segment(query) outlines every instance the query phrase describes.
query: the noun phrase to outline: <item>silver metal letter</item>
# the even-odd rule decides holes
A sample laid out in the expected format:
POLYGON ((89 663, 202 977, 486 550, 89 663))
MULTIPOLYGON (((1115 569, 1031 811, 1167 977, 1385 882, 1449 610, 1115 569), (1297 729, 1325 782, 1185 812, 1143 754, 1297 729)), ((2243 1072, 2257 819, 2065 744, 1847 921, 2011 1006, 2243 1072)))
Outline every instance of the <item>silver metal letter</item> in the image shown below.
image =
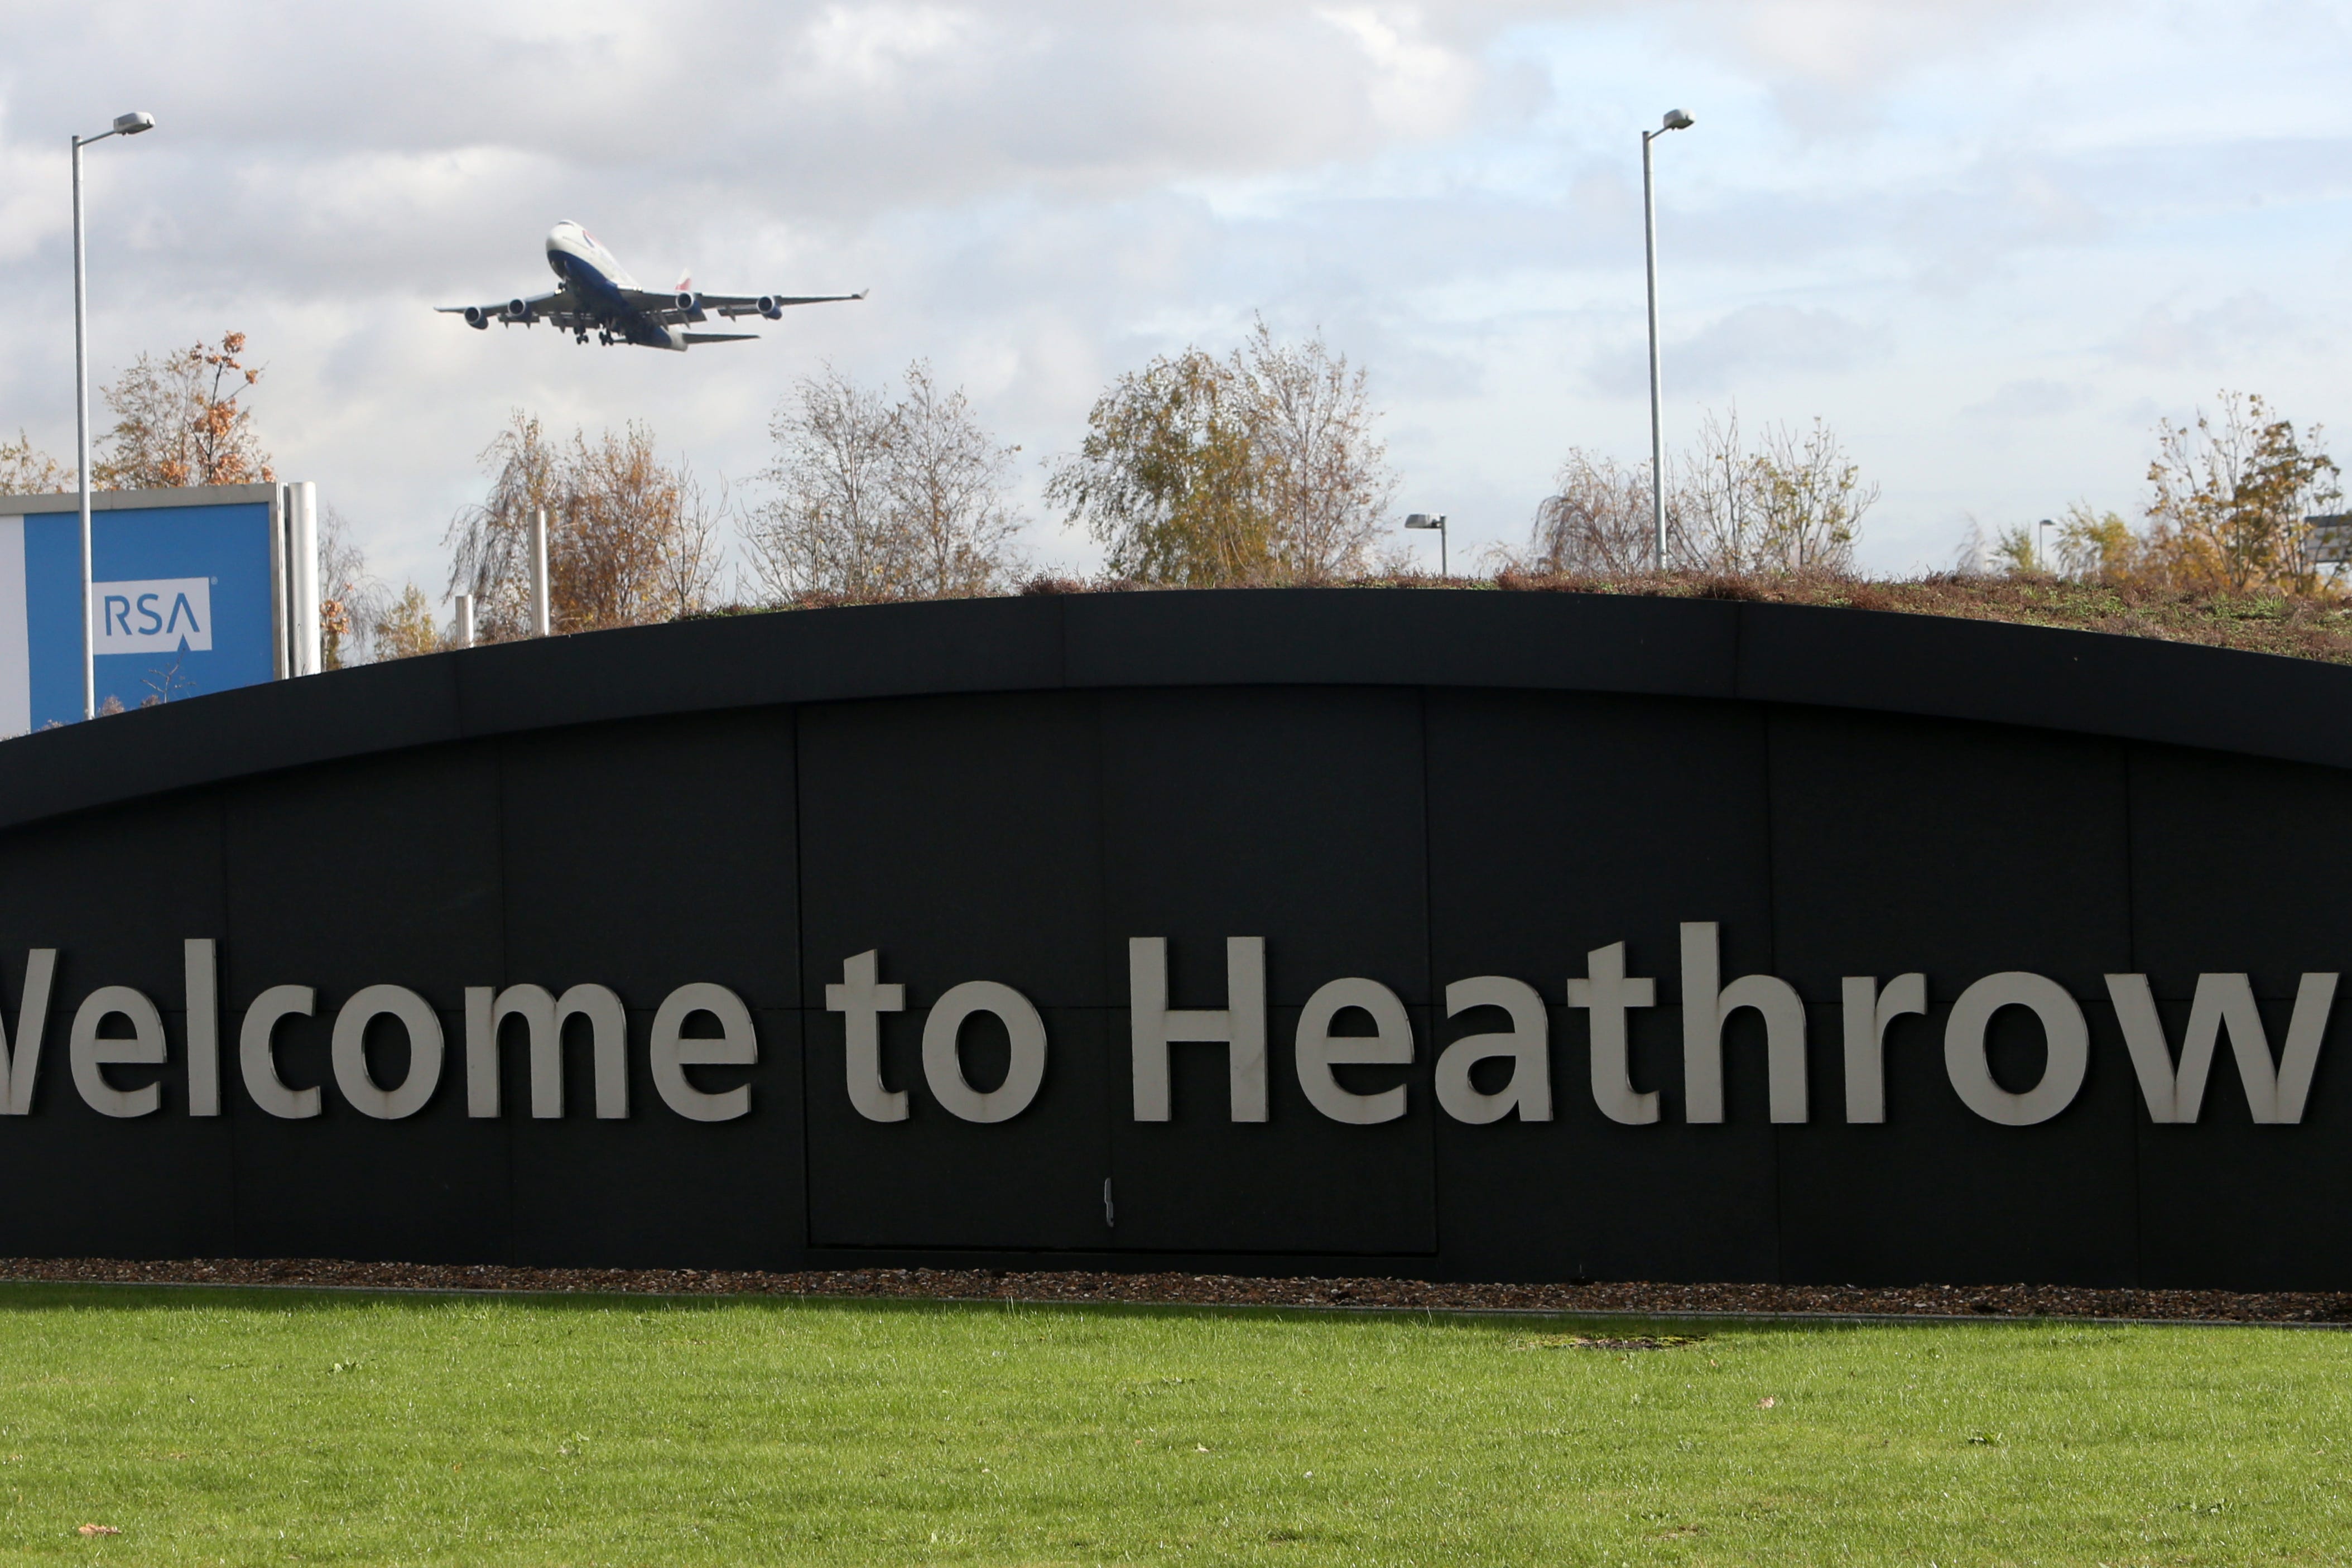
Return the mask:
POLYGON ((716 1094, 695 1089, 682 1071, 686 1066, 749 1066, 757 1062, 756 1038, 750 1012, 737 994, 716 983, 692 983, 677 988, 662 1004, 652 1025, 649 1055, 653 1079, 663 1101, 676 1113, 697 1121, 721 1121, 747 1115, 751 1105, 751 1088, 745 1084, 716 1094), (697 1013, 708 1013, 718 1020, 723 1032, 719 1039, 684 1037, 683 1024, 697 1013))
POLYGON ((247 1009, 240 1029, 240 1068, 247 1094, 263 1112, 283 1119, 302 1119, 319 1116, 321 1107, 320 1090, 315 1087, 296 1090, 288 1087, 278 1075, 271 1037, 278 1021, 289 1016, 310 1016, 314 1012, 315 992, 310 986, 286 984, 268 988, 247 1009))
POLYGON ((1660 1121, 1658 1091, 1635 1092, 1630 1083, 1627 1008, 1654 1005, 1654 979, 1625 975, 1626 947, 1622 942, 1588 952, 1588 978, 1569 980, 1566 994, 1570 1006, 1590 1009, 1590 1087, 1597 1108, 1612 1121, 1628 1125, 1647 1125, 1660 1121))
POLYGON ((35 1089, 57 957, 56 949, 30 949, 27 956, 26 977, 17 1016, 15 1046, 12 1052, 4 1028, 0 1028, 0 1075, 5 1075, 5 1103, 0 1103, 0 1112, 15 1115, 29 1114, 35 1089))
POLYGON ((115 1089, 106 1079, 101 1068, 112 1064, 154 1066, 166 1061, 166 1050, 161 1016, 151 999, 133 987, 111 984, 93 991, 78 1010, 70 1030, 69 1058, 74 1083, 82 1099, 93 1110, 108 1117, 131 1118, 150 1114, 161 1108, 161 1086, 152 1083, 130 1091, 115 1089), (105 1018, 118 1014, 131 1020, 133 1033, 130 1038, 102 1037, 98 1031, 105 1018))
POLYGON ((186 1015, 188 1114, 211 1118, 220 1113, 219 1061, 219 1022, 217 991, 216 944, 213 939, 187 939, 184 943, 184 967, 186 1015))
POLYGON ((1412 1061, 1414 1041, 1409 1016, 1394 991, 1370 978, 1351 977, 1329 981, 1312 994, 1302 1012, 1295 1037, 1296 1071, 1303 1092, 1318 1111, 1339 1122, 1359 1125, 1383 1123, 1405 1115, 1408 1093, 1402 1084, 1368 1095, 1341 1089, 1331 1069, 1336 1065, 1402 1066, 1412 1061), (1339 1013, 1351 1009, 1363 1011, 1372 1018, 1376 1033, 1370 1037, 1336 1037, 1329 1030, 1339 1013))
POLYGON ((1879 1124, 1885 1122, 1884 1047, 1886 1031, 1895 1017, 1927 1012, 1926 976, 1920 972, 1895 976, 1882 993, 1877 990, 1875 977, 1843 977, 1842 988, 1846 1121, 1850 1123, 1879 1124))
POLYGON ((467 1072, 468 1116, 479 1118, 501 1115, 500 1079, 498 1046, 501 1024, 510 1016, 524 1018, 528 1047, 532 1118, 555 1120, 563 1116, 562 1027, 572 1016, 586 1016, 591 1022, 597 1118, 624 1119, 627 1116, 626 1013, 617 994, 604 985, 584 984, 570 987, 560 999, 537 984, 498 989, 481 986, 466 987, 467 1072))
POLYGON ((1223 1042, 1228 1047, 1230 1119, 1235 1122, 1265 1122, 1267 1119, 1266 1052, 1264 938, 1234 936, 1226 942, 1227 1004, 1226 1009, 1171 1011, 1168 1007, 1166 940, 1156 937, 1129 938, 1131 1063, 1134 1121, 1164 1121, 1171 1120, 1169 1046, 1174 1042, 1223 1042))
POLYGON ((1046 1062, 1047 1039, 1042 1018, 1034 1005, 1018 990, 993 981, 971 981, 953 986, 940 998, 926 1018, 922 1038, 922 1058, 927 1082, 942 1107, 960 1119, 975 1122, 1000 1122, 1016 1116, 1033 1101, 1041 1086, 1046 1062), (958 1047, 962 1024, 975 1011, 994 1014, 1006 1028, 1010 1042, 1010 1059, 1005 1079, 998 1089, 984 1093, 973 1089, 963 1074, 958 1047))
POLYGON ((845 961, 843 983, 825 987, 825 1009, 845 1014, 846 1091, 854 1108, 867 1120, 887 1122, 903 1121, 909 1115, 907 1092, 886 1089, 881 1075, 879 1014, 905 1010, 904 984, 878 983, 878 950, 869 950, 845 961))
POLYGON ((392 984, 365 986, 348 1000, 337 1016, 331 1037, 331 1058, 335 1080, 344 1099, 363 1114, 384 1121, 406 1118, 423 1109, 436 1088, 442 1069, 445 1040, 439 1019, 428 1003, 415 991, 392 984), (398 1017, 406 1030, 409 1047, 408 1071, 400 1085, 389 1090, 379 1088, 370 1074, 362 1043, 367 1024, 381 1014, 398 1017))
POLYGON ((1436 1062, 1434 1089, 1439 1105, 1455 1120, 1471 1124, 1492 1123, 1517 1110, 1522 1121, 1552 1121, 1549 1046, 1549 1019, 1539 993, 1524 982, 1504 976, 1480 976, 1449 984, 1444 994, 1448 1018, 1477 1007, 1501 1007, 1511 1019, 1511 1031, 1465 1037, 1448 1045, 1436 1062), (1514 1064, 1510 1079, 1493 1095, 1478 1091, 1472 1082, 1471 1070, 1479 1061, 1508 1058, 1514 1064))
POLYGON ((1947 1023, 1946 1044, 1947 1075, 1962 1101, 1981 1117, 2002 1125, 2027 1126, 2048 1121, 2067 1108, 2079 1091, 2087 1069, 2087 1026, 2079 1005, 2058 982, 2027 972, 2006 972, 1981 978, 1960 994, 1947 1023), (1993 1013, 2004 1005, 2026 1006, 2039 1016, 2047 1044, 2044 1074, 2035 1088, 2020 1095, 2001 1089, 1992 1078, 1986 1051, 1985 1034, 1993 1013))
POLYGON ((1774 1123, 1801 1123, 1808 1120, 1804 1005, 1787 981, 1765 974, 1747 975, 1718 990, 1719 968, 1718 927, 1716 922, 1686 922, 1680 925, 1685 1045, 1685 1120, 1693 1123, 1719 1123, 1724 1121, 1721 1030, 1730 1014, 1743 1006, 1757 1009, 1766 1023, 1769 1118, 1774 1123))
POLYGON ((2273 1068, 2269 1042, 2246 974, 2200 974, 2176 1076, 2168 1045, 2145 974, 2111 974, 2105 977, 2153 1122, 2197 1122, 2220 1032, 2226 1026, 2253 1122, 2294 1125, 2301 1121, 2338 978, 2335 973, 2312 973, 2302 975, 2281 1061, 2273 1068))

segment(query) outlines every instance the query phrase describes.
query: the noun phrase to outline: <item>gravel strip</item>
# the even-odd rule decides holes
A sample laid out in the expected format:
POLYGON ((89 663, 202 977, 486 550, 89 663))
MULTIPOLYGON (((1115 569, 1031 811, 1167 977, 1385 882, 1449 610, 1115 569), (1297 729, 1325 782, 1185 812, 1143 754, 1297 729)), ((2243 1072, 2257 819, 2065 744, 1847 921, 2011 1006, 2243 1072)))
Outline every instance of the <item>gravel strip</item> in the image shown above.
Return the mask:
POLYGON ((397 1290, 442 1290, 1099 1302, 1379 1309, 1623 1313, 2073 1318, 2221 1322, 2352 1323, 2352 1296, 2329 1292, 2242 1292, 2011 1285, 1884 1288, 1761 1284, 1564 1283, 1447 1283, 1391 1279, 1268 1279, 1197 1274, 883 1268, 793 1272, 445 1266, 314 1259, 152 1260, 0 1258, 0 1281, 299 1286, 397 1290))

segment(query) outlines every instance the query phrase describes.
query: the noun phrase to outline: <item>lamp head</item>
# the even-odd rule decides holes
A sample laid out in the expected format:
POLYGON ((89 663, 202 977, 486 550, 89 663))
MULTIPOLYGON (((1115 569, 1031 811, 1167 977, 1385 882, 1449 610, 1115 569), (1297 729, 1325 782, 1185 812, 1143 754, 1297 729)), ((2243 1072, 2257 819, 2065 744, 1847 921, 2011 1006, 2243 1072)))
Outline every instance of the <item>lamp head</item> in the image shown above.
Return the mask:
POLYGON ((1403 526, 1408 529, 1422 530, 1442 530, 1446 521, 1444 516, 1422 513, 1412 513, 1405 519, 1403 526))
POLYGON ((1675 131, 1691 127, 1694 123, 1693 118, 1684 110, 1675 109, 1667 111, 1663 118, 1662 131, 1675 131))
POLYGON ((144 111, 132 111, 116 117, 112 123, 113 132, 124 135, 134 135, 154 128, 155 119, 152 113, 144 111))

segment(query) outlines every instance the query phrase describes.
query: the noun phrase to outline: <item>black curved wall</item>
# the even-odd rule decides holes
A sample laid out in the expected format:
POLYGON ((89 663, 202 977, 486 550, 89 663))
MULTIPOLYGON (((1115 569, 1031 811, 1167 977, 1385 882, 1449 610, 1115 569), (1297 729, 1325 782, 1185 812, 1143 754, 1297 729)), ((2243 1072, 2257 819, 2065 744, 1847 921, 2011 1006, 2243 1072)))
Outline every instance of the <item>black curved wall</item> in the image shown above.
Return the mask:
MULTIPOLYGON (((30 1113, 0 1118, 0 1254, 136 1257, 266 1256, 778 1268, 918 1261, 1401 1272, 1457 1278, 2062 1282, 2352 1288, 2352 998, 2334 1009, 2302 1122, 2254 1126, 2225 1042, 2196 1124, 2152 1123, 2102 976, 2145 973, 2176 1044, 2200 973, 2248 973, 2275 1047, 2302 974, 2347 966, 2352 910, 2339 831, 2352 810, 2352 669, 2083 634, 1790 606, 1490 593, 1332 591, 1093 595, 789 613, 491 647, 209 697, 0 744, 0 999, 14 1043, 29 948, 60 952, 30 1113), (2011 969, 2052 976, 2079 1000, 2091 1029, 2088 1077, 2065 1111, 2030 1128, 1983 1121, 1947 1082, 1944 1016, 1970 982, 2011 969), (585 1046, 568 1048, 568 1117, 532 1119, 520 1045, 507 1047, 502 1117, 467 1114, 463 987, 609 984, 630 1006, 631 1115, 595 1119, 585 1046), (1177 1008, 1224 1006, 1224 940, 1265 939, 1271 1119, 1230 1122, 1221 1047, 1174 1047, 1173 1120, 1138 1123, 1129 1104, 1127 939, 1166 937, 1177 1008), (1725 975, 1781 975, 1807 1004, 1810 1121, 1769 1122, 1762 1025, 1745 1012, 1726 1031, 1727 1121, 1684 1121, 1676 930, 1719 921, 1725 975), (1530 982, 1549 1005, 1556 1121, 1465 1125, 1434 1104, 1431 1064, 1445 1042, 1495 1022, 1442 1016, 1447 982, 1490 973, 1530 982), (927 1091, 918 1044, 929 1002, 971 979, 1013 985, 1044 1015, 1049 1070, 1032 1107, 997 1125, 957 1121, 927 1091), (1406 1115, 1378 1126, 1333 1122, 1302 1098, 1290 1042, 1307 997, 1343 975, 1378 979, 1408 1005, 1416 1044, 1410 1067, 1340 1070, 1360 1089, 1406 1085, 1406 1115), (376 1121, 338 1098, 327 1060, 331 1012, 359 987, 388 981, 419 990, 443 1016, 449 1066, 423 1113, 376 1121), (667 1110, 647 1072, 649 1015, 678 985, 728 985, 753 1010, 758 1063, 689 1070, 707 1088, 751 1085, 750 1115, 698 1123, 667 1110), (68 1072, 68 1026, 82 996, 103 984, 135 985, 164 1009, 169 1061, 106 1070, 118 1086, 161 1082, 163 1110, 133 1120, 93 1112, 68 1072), (1663 1099, 1656 1125, 1606 1121, 1587 1087, 1588 1016, 1563 1004, 1589 951, 1622 941, 1660 1004, 1633 1016, 1632 1082, 1663 1099), (1887 1035, 1885 1124, 1843 1120, 1840 977, 1926 972, 1930 1012, 1887 1035), (845 1095, 843 1023, 823 994, 869 948, 908 1005, 883 1022, 884 1078, 911 1099, 905 1121, 867 1121, 845 1095), (282 983, 318 987, 321 1014, 281 1029, 285 1080, 327 1088, 316 1120, 262 1115, 238 1079, 237 1020, 256 994, 282 983), (219 941, 223 1114, 188 1115, 182 942, 219 941)), ((2030 1084, 2043 1048, 2032 1016, 2011 1008, 1992 1030, 1996 1076, 2030 1084)), ((966 1056, 980 1083, 1003 1037, 975 1025, 966 1056)), ((387 1080, 404 1058, 388 1035, 370 1047, 387 1080)))

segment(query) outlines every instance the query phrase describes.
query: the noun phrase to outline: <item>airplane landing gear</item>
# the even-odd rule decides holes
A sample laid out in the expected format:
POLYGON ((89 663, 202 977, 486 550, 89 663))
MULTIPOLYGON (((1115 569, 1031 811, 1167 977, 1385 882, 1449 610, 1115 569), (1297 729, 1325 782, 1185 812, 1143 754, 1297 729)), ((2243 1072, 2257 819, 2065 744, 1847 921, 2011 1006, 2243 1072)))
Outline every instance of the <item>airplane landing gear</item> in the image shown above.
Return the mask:
POLYGON ((614 340, 610 331, 599 332, 599 342, 604 346, 610 346, 614 343, 614 340))
POLYGON ((583 330, 578 330, 575 334, 575 343, 583 346, 587 343, 587 332, 583 330))

